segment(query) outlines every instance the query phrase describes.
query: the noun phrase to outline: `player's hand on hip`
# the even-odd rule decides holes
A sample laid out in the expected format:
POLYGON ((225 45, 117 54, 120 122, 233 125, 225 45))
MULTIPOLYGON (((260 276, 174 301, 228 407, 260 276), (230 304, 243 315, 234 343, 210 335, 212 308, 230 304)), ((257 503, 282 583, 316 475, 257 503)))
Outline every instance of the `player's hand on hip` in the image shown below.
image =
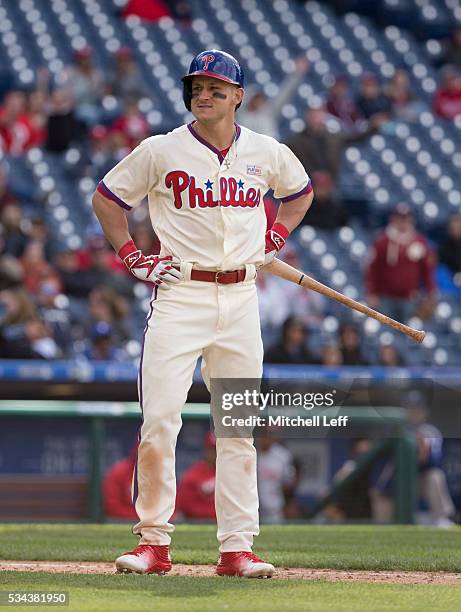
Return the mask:
POLYGON ((132 275, 139 280, 151 283, 157 286, 161 285, 169 289, 169 285, 179 283, 184 280, 183 274, 175 267, 180 265, 180 261, 170 256, 162 257, 151 255, 145 256, 136 246, 131 239, 119 250, 118 254, 132 275))
POLYGON ((267 230, 265 237, 265 260, 263 265, 270 263, 276 256, 281 249, 285 244, 290 232, 282 223, 274 223, 271 229, 267 230))

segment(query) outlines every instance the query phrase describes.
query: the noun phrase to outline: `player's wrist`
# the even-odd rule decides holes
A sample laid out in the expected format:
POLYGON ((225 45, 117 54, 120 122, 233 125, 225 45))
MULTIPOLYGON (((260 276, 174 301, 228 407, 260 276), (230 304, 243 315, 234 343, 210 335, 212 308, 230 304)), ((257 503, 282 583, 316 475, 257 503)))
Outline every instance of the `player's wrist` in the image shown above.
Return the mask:
POLYGON ((146 260, 146 258, 142 252, 137 247, 132 239, 131 239, 121 247, 118 253, 120 258, 130 272, 137 276, 134 272, 135 267, 136 267, 146 260))
POLYGON ((126 257, 138 251, 138 249, 132 239, 131 239, 125 243, 118 251, 118 255, 122 261, 125 261, 126 257))
POLYGON ((272 225, 271 231, 276 233, 283 238, 283 239, 285 243, 288 238, 291 232, 281 223, 277 222, 272 225))
POLYGON ((276 222, 266 233, 266 253, 273 251, 278 252, 282 249, 290 233, 288 229, 282 223, 276 222))

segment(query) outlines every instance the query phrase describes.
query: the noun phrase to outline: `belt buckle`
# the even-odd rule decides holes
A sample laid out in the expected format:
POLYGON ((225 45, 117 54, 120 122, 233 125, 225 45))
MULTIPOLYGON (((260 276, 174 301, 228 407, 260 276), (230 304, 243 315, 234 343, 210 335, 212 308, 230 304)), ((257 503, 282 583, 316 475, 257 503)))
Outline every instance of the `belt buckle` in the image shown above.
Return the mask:
POLYGON ((217 271, 215 277, 215 284, 222 284, 224 283, 220 283, 219 280, 220 275, 223 275, 228 273, 225 271, 217 271))

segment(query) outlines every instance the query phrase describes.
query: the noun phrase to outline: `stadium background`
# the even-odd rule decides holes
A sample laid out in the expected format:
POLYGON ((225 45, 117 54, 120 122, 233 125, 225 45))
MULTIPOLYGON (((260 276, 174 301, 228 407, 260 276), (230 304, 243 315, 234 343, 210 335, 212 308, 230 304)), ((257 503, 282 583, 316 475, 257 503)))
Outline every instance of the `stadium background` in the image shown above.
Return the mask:
MULTIPOLYGON (((0 486, 3 518, 85 518, 88 514, 91 426, 88 414, 101 409, 107 417, 103 455, 103 469, 130 452, 138 422, 113 417, 124 411, 119 402, 136 400, 136 368, 150 293, 144 285, 132 283, 104 241, 91 210, 91 196, 103 173, 145 136, 166 131, 192 118, 184 109, 179 79, 198 50, 216 47, 228 50, 241 60, 246 74, 247 98, 258 90, 275 103, 285 91, 278 86, 298 73, 292 96, 282 104, 276 127, 285 142, 304 130, 307 110, 323 106, 336 77, 346 77, 351 101, 358 96, 363 76, 373 73, 386 93, 395 70, 404 69, 409 80, 408 104, 393 104, 389 118, 353 144, 345 145, 331 196, 339 213, 334 224, 321 219, 315 228, 307 220, 291 237, 286 258, 325 283, 359 300, 366 300, 365 273, 371 244, 398 202, 409 204, 420 232, 430 241, 437 285, 436 301, 424 317, 410 316, 410 324, 429 331, 422 347, 332 303, 292 293, 281 282, 260 281, 264 343, 267 349, 278 343, 284 319, 293 314, 305 325, 307 351, 299 365, 267 366, 271 377, 296 376, 334 381, 364 377, 391 387, 397 377, 418 383, 422 378, 456 387, 461 335, 460 270, 449 267, 437 256, 446 242, 448 221, 461 207, 459 186, 461 110, 446 119, 433 105, 447 63, 460 65, 460 47, 451 42, 461 10, 455 1, 317 2, 193 0, 176 2, 126 2, 122 0, 0 0, 0 254, 1 319, 0 366, 1 404, 0 486), (359 331, 360 359, 356 365, 344 365, 339 329, 347 321, 359 331), (80 64, 94 66, 92 92, 79 90, 77 78, 80 64), (118 79, 115 66, 123 61, 135 66, 132 79, 118 79), (67 418, 43 416, 50 407, 69 413, 67 418), (33 490, 37 506, 23 504, 33 490)), ((297 494, 307 508, 331 482, 332 476, 349 454, 350 440, 316 440, 309 444, 286 440, 304 469, 297 494)), ((200 455, 207 418, 186 421, 178 446, 178 475, 200 455)), ((461 467, 458 442, 455 435, 445 443, 444 464, 454 502, 461 504, 461 467)), ((146 207, 141 207, 130 219, 138 244, 155 252, 156 238, 146 233, 146 207)), ((362 117, 352 129, 330 113, 325 126, 329 134, 368 129, 362 117)), ((198 372, 189 401, 207 401, 198 372)), ((269 218, 276 206, 269 198, 266 205, 269 218)))

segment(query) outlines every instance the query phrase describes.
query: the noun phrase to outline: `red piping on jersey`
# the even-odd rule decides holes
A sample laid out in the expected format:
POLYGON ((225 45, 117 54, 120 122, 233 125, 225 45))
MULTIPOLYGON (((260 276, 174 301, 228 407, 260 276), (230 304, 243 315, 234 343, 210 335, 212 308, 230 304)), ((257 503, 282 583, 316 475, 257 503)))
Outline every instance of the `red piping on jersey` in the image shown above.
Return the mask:
POLYGON ((309 181, 305 187, 301 190, 289 196, 282 198, 281 199, 282 204, 283 203, 292 201, 304 195, 309 193, 313 190, 312 185, 310 179, 309 181))
POLYGON ((98 192, 108 199, 114 202, 126 210, 132 210, 132 207, 127 204, 117 196, 111 191, 109 189, 102 180, 98 183, 97 190, 98 192))
MULTIPOLYGON (((199 142, 208 148, 215 153, 218 157, 220 164, 224 161, 224 157, 220 150, 212 145, 198 134, 193 127, 193 122, 187 125, 187 126, 192 136, 196 138, 199 142)), ((239 125, 235 124, 235 141, 237 141, 241 133, 241 129, 239 125)))

